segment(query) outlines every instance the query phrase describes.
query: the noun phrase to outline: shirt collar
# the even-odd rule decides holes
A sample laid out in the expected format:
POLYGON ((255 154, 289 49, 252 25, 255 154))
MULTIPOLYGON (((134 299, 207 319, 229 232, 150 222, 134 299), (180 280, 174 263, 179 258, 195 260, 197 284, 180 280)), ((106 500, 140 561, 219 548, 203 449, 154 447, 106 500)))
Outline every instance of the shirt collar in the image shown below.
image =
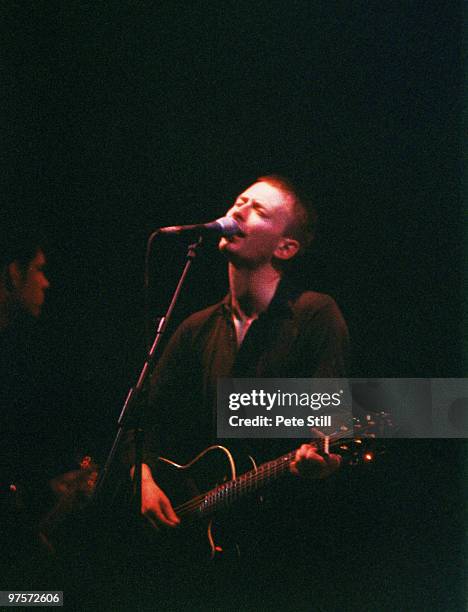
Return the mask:
MULTIPOLYGON (((280 282, 267 310, 261 314, 259 318, 283 315, 292 315, 291 301, 301 292, 290 283, 290 282, 283 278, 280 282)), ((220 304, 223 313, 231 317, 232 316, 231 295, 229 291, 220 304)))

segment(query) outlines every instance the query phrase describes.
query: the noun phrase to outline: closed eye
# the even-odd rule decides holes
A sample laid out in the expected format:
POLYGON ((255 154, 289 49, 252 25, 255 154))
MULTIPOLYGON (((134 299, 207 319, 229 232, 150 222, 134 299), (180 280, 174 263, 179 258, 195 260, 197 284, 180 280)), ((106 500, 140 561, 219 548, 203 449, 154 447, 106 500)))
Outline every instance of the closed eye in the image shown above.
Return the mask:
POLYGON ((257 213, 260 216, 267 219, 268 215, 266 211, 262 206, 258 204, 254 204, 253 208, 257 213))

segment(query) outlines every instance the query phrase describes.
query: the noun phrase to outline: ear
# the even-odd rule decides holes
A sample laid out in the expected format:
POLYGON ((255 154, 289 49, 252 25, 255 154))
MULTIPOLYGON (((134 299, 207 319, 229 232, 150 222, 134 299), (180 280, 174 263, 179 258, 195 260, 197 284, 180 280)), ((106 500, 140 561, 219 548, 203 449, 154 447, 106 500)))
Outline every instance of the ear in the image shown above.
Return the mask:
POLYGON ((292 258, 299 252, 300 248, 300 244, 296 239, 284 237, 280 239, 280 240, 274 252, 274 256, 278 259, 284 260, 288 260, 292 258))
POLYGON ((20 288, 23 282, 24 278, 19 266, 17 262, 15 261, 8 265, 7 270, 7 285, 10 280, 10 285, 12 290, 20 288))

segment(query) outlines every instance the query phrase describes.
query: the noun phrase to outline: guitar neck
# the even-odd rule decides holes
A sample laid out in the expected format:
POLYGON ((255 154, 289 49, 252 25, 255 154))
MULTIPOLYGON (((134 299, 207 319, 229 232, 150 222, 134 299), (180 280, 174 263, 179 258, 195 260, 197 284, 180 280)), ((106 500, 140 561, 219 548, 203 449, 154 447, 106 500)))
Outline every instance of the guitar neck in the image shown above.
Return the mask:
POLYGON ((294 457, 296 452, 295 450, 278 458, 265 463, 243 474, 239 477, 235 479, 222 484, 216 487, 204 495, 201 501, 193 510, 200 518, 205 517, 222 508, 226 508, 246 495, 254 493, 273 481, 288 473, 290 464, 294 457))

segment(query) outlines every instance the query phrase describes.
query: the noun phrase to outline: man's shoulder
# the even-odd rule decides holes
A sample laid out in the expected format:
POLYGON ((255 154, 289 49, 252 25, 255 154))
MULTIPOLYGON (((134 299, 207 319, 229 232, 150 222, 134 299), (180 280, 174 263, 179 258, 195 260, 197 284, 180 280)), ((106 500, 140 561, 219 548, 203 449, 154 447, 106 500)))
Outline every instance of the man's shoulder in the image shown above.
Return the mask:
POLYGON ((345 337, 349 334, 346 322, 342 313, 334 298, 327 294, 311 291, 305 291, 298 294, 294 300, 290 302, 291 308, 298 325, 304 325, 311 329, 332 330, 339 335, 345 337))
POLYGON ((185 332, 194 331, 202 327, 206 324, 214 320, 223 313, 223 300, 221 301, 195 312, 188 316, 180 325, 180 329, 185 332))
POLYGON ((307 291, 299 292, 290 300, 290 304, 293 311, 298 314, 313 315, 323 310, 338 311, 339 313, 339 309, 334 299, 330 295, 314 291, 307 291))

